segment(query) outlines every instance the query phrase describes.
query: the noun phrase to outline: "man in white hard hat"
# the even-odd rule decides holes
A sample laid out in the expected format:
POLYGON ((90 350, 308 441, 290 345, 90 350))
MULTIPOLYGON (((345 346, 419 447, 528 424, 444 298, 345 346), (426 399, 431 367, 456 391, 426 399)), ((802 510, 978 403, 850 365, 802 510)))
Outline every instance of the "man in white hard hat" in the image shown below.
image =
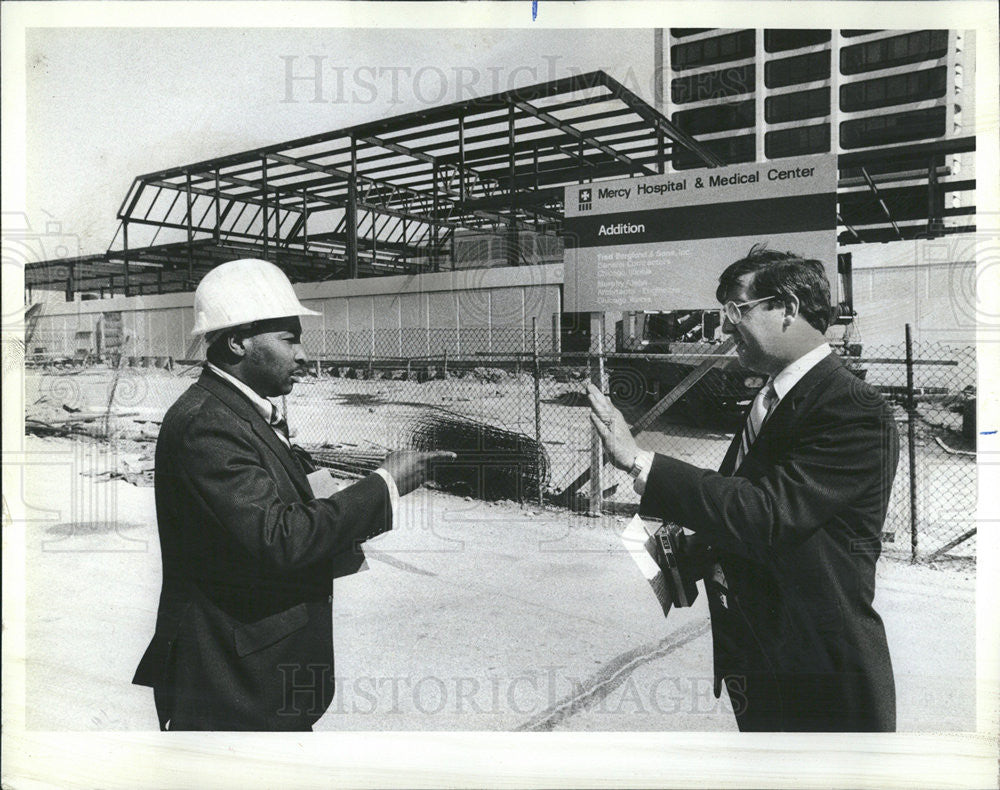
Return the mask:
POLYGON ((376 472, 331 496, 315 495, 308 475, 315 471, 307 454, 290 443, 283 420, 269 398, 289 393, 304 365, 299 316, 315 314, 300 303, 283 271, 265 260, 245 259, 226 263, 209 272, 196 289, 194 335, 203 335, 208 345, 205 371, 165 414, 156 447, 155 488, 163 577, 155 632, 132 682, 152 687, 161 730, 310 730, 333 699, 332 578, 361 566, 360 543, 393 527, 397 499, 422 484, 432 462, 454 458, 450 453, 393 452, 376 472))

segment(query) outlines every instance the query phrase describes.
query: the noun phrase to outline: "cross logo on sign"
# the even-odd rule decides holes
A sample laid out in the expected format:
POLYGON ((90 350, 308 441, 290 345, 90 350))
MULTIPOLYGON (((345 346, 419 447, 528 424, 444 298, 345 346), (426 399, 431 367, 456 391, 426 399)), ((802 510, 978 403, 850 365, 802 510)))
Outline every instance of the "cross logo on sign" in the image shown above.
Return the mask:
POLYGON ((592 191, 590 188, 580 189, 578 197, 579 201, 578 209, 581 211, 588 211, 592 209, 592 191))

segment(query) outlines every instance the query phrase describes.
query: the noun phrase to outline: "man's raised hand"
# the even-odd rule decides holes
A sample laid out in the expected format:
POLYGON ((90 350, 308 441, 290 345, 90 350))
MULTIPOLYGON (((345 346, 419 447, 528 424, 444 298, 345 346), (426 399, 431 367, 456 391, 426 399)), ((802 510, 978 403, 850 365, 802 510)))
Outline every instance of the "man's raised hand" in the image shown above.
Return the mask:
POLYGON ((427 452, 411 450, 398 450, 390 453, 382 464, 383 468, 392 476, 400 496, 405 495, 421 485, 431 474, 434 464, 452 461, 457 457, 454 452, 446 451, 437 451, 427 452))
POLYGON ((620 469, 630 469, 639 451, 638 447, 622 414, 594 384, 588 383, 588 396, 591 408, 590 418, 602 440, 611 462, 620 469))

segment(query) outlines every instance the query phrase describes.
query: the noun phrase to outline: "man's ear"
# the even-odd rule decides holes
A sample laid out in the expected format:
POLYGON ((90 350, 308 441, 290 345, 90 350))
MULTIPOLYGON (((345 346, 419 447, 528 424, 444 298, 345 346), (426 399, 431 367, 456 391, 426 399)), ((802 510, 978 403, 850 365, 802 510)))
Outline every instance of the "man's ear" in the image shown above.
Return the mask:
POLYGON ((227 333, 224 343, 227 351, 235 358, 241 360, 246 356, 249 336, 242 332, 236 332, 227 333))
POLYGON ((798 297, 793 294, 788 296, 784 304, 784 310, 783 325, 788 326, 792 324, 792 323, 799 314, 800 304, 798 297))

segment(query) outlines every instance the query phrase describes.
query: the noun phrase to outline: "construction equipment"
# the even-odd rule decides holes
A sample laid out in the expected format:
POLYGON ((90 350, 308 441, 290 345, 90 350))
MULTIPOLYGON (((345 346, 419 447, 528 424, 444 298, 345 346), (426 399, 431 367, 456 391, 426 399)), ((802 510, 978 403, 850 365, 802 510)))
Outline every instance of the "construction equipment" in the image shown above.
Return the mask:
MULTIPOLYGON (((718 305, 708 308, 654 312, 626 312, 616 324, 615 353, 608 356, 607 362, 609 395, 620 406, 638 406, 650 397, 657 400, 688 379, 689 374, 705 360, 718 353, 723 337, 721 330, 722 319, 718 305)), ((765 381, 765 376, 743 367, 733 354, 725 361, 710 368, 679 400, 678 405, 687 419, 697 424, 739 421, 740 415, 765 381)), ((861 346, 850 342, 849 328, 855 316, 852 304, 851 258, 850 253, 838 256, 838 269, 843 297, 829 333, 831 342, 843 356, 848 367, 863 379, 866 373, 855 361, 861 354, 861 346)))

